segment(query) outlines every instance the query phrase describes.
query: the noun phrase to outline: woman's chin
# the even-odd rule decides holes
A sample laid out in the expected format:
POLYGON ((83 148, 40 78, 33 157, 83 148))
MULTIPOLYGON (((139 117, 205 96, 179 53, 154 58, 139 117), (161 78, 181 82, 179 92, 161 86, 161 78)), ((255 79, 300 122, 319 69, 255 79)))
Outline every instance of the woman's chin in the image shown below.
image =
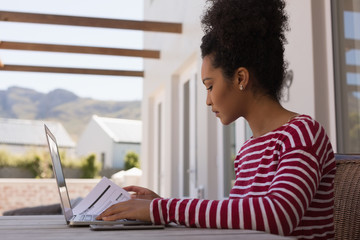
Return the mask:
POLYGON ((228 125, 235 121, 237 119, 227 119, 222 117, 218 117, 223 125, 228 125))
POLYGON ((220 120, 223 125, 228 125, 232 122, 225 119, 219 117, 220 120))

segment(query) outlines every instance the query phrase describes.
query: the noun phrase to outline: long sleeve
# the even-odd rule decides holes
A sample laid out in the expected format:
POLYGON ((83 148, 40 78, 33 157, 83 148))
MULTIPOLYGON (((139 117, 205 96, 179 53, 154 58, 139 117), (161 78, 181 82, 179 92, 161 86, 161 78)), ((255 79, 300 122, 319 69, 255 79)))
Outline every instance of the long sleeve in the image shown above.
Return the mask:
POLYGON ((324 131, 319 124, 305 116, 279 129, 258 139, 253 139, 244 144, 235 161, 236 182, 230 193, 230 198, 225 200, 175 199, 154 199, 151 205, 151 213, 153 222, 162 224, 173 222, 191 227, 214 228, 230 228, 259 230, 281 235, 293 235, 303 238, 311 237, 327 238, 333 235, 333 181, 335 170, 335 163, 331 145, 324 131))

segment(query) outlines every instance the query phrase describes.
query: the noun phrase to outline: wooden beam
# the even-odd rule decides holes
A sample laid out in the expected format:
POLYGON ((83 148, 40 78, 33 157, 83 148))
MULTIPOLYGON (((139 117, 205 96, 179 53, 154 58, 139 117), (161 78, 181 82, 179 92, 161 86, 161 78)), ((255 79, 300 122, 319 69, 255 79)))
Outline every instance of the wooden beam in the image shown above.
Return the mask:
POLYGON ((345 48, 346 51, 354 49, 359 49, 360 51, 360 40, 356 39, 346 39, 344 40, 345 48))
POLYGON ((356 85, 351 85, 347 84, 346 87, 347 92, 360 92, 360 87, 356 85))
POLYGON ((69 16, 61 15, 39 14, 32 13, 18 12, 0 11, 0 21, 19 22, 31 23, 52 24, 65 25, 94 27, 107 28, 126 29, 148 31, 162 32, 173 33, 182 33, 182 24, 180 23, 159 22, 151 21, 143 21, 127 20, 113 19, 97 18, 85 17, 69 16))
POLYGON ((360 66, 354 65, 346 65, 346 72, 351 73, 360 73, 360 66))
POLYGON ((360 3, 357 1, 341 1, 343 5, 343 10, 345 11, 356 12, 360 12, 360 3))
POLYGON ((142 71, 119 70, 113 70, 97 69, 77 68, 73 68, 51 67, 36 66, 14 65, 10 65, 4 64, 1 68, 0 66, 0 71, 14 71, 37 72, 58 73, 81 74, 106 75, 120 76, 139 77, 144 77, 144 72, 142 71))
POLYGON ((2 41, 0 44, 0 49, 25 50, 38 51, 59 52, 74 53, 95 54, 112 55, 121 56, 138 57, 149 58, 153 58, 160 59, 160 51, 150 50, 145 50, 125 49, 115 48, 93 47, 78 46, 64 45, 44 44, 32 43, 14 42, 2 41))

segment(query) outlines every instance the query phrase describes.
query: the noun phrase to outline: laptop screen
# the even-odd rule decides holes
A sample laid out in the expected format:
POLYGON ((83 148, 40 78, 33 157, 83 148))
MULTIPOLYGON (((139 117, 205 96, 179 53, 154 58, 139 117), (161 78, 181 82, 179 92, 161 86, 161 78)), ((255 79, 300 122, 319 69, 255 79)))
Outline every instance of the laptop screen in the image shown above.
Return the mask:
POLYGON ((44 125, 45 127, 45 131, 49 149, 53 165, 53 169, 55 177, 57 182, 62 208, 66 221, 68 221, 72 218, 73 214, 71 207, 70 201, 63 172, 60 157, 56 140, 54 136, 50 131, 46 125, 44 125))

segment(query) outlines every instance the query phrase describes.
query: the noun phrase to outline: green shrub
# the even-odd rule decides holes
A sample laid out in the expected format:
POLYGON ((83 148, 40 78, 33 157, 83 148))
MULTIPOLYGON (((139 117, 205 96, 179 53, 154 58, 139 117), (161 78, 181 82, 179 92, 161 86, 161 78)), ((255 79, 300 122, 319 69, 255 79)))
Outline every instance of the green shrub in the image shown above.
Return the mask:
POLYGON ((28 170, 33 174, 35 178, 48 178, 52 177, 52 165, 51 163, 49 154, 43 151, 38 151, 32 150, 23 155, 17 157, 17 160, 14 161, 14 166, 17 167, 23 168, 28 170))
POLYGON ((40 178, 41 176, 41 165, 40 161, 41 161, 39 156, 34 156, 34 158, 30 159, 26 159, 23 164, 23 167, 29 170, 33 174, 35 178, 40 178))
POLYGON ((87 157, 83 159, 81 168, 82 170, 82 178, 94 178, 99 176, 99 173, 101 169, 101 164, 97 161, 96 160, 96 155, 94 154, 92 154, 87 157))
POLYGON ((11 157, 6 151, 2 150, 0 150, 0 167, 12 166, 11 165, 12 160, 11 162, 12 155, 11 157))
POLYGON ((77 159, 74 159, 67 156, 65 151, 60 151, 60 155, 61 161, 63 168, 79 169, 81 168, 83 164, 81 160, 77 159))
MULTIPOLYGON (((0 150, 0 167, 16 167, 26 169, 32 173, 35 178, 53 178, 52 162, 48 151, 40 151, 32 150, 22 155, 14 155, 7 152, 3 150, 0 150)), ((101 164, 96 160, 96 156, 92 154, 85 158, 81 160, 77 159, 73 159, 67 156, 65 151, 60 151, 61 161, 63 167, 65 168, 82 169, 82 178, 91 178, 98 177, 101 169, 101 164)))
POLYGON ((140 168, 140 165, 139 158, 138 154, 132 151, 128 151, 126 155, 124 160, 125 164, 125 170, 127 170, 133 168, 133 167, 140 168))

